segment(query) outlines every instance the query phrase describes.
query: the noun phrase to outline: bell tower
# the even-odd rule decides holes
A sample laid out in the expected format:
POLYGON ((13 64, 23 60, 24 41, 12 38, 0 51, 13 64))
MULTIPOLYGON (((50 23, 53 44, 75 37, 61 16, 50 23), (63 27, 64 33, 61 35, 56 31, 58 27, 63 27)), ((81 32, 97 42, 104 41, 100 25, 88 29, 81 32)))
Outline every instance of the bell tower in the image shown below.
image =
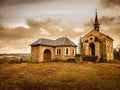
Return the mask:
POLYGON ((98 21, 97 10, 96 8, 95 16, 94 27, 94 29, 97 31, 99 31, 100 25, 98 21))

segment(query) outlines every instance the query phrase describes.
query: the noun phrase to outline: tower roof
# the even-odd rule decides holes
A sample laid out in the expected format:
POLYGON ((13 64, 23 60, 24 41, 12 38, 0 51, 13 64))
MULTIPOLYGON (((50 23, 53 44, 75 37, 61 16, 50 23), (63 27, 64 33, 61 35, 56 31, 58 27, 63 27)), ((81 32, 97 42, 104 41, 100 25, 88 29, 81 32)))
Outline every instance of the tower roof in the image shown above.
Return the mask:
POLYGON ((95 15, 94 28, 96 31, 99 31, 99 27, 100 25, 98 19, 97 12, 97 8, 95 14, 95 15))
POLYGON ((95 18, 94 24, 99 24, 98 20, 97 11, 96 9, 95 15, 96 13, 95 18))

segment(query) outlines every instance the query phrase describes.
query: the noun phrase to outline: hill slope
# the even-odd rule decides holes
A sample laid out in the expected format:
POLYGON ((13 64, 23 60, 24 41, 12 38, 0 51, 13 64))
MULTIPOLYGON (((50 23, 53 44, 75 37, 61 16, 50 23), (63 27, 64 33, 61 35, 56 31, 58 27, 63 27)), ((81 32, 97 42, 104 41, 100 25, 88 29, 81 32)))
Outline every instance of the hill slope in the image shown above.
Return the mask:
POLYGON ((120 64, 116 64, 100 63, 83 63, 79 64, 69 63, 64 63, 58 62, 60 63, 50 62, 46 62, 48 63, 30 64, 1 64, 0 67, 0 90, 41 90, 120 90, 120 64))

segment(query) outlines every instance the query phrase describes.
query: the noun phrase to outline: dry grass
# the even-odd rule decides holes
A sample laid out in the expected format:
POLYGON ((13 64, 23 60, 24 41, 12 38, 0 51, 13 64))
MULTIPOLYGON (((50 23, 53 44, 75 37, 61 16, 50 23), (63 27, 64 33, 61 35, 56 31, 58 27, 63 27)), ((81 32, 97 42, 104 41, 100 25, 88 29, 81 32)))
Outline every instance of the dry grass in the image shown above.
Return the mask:
POLYGON ((31 64, 26 64, 28 63, 20 64, 1 64, 0 67, 0 90, 120 90, 120 64, 108 63, 82 63, 78 64, 72 63, 67 63, 57 62, 59 63, 53 62, 45 62, 47 63, 31 64))

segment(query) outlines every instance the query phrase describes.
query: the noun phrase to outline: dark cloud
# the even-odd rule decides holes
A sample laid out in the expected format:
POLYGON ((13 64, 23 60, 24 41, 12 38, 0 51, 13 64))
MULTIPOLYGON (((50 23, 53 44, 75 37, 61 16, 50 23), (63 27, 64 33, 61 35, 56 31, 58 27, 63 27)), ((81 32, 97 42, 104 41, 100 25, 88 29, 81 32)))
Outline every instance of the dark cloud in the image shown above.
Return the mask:
POLYGON ((2 15, 0 15, 0 25, 2 23, 4 19, 2 15))
MULTIPOLYGON (((99 23, 102 25, 112 25, 115 24, 113 25, 120 24, 120 16, 113 17, 111 16, 103 16, 99 19, 99 23)), ((85 23, 85 26, 89 26, 93 25, 94 21, 92 18, 89 22, 85 23)))
POLYGON ((116 24, 116 17, 103 16, 100 18, 100 23, 103 24, 109 25, 110 24, 116 24))
POLYGON ((45 27, 44 28, 53 26, 54 25, 58 25, 58 27, 61 23, 61 20, 60 19, 56 19, 46 18, 48 19, 44 19, 40 21, 33 20, 31 19, 27 19, 27 21, 26 22, 29 27, 34 28, 38 28, 43 27, 41 28, 45 27))
POLYGON ((7 6, 18 5, 24 4, 35 3, 40 2, 40 3, 48 1, 53 1, 51 0, 0 0, 0 5, 1 5, 5 6, 3 5, 7 6))
POLYGON ((100 0, 100 5, 105 8, 114 8, 116 6, 120 7, 120 0, 100 0))
POLYGON ((34 28, 39 28, 41 26, 40 23, 40 22, 33 20, 29 19, 28 18, 26 22, 29 27, 34 28))

